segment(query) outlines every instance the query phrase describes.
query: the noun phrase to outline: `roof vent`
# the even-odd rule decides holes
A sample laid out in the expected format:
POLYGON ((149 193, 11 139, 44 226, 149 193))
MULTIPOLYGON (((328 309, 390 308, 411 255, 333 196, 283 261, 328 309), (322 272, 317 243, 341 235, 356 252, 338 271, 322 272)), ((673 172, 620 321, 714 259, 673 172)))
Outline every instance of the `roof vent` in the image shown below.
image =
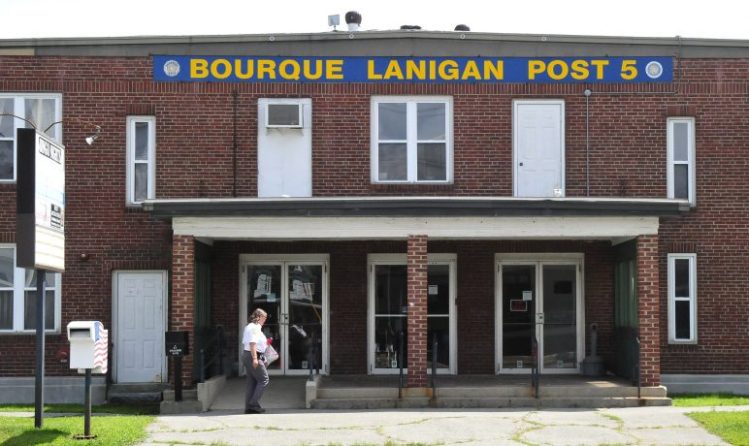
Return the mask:
POLYGON ((417 25, 403 25, 399 28, 402 30, 421 30, 421 26, 417 25))
POLYGON ((456 24, 454 31, 470 31, 470 27, 464 24, 458 24, 457 26, 456 24))
POLYGON ((354 11, 350 11, 345 14, 345 20, 348 26, 348 31, 358 31, 361 25, 362 17, 358 12, 354 11))

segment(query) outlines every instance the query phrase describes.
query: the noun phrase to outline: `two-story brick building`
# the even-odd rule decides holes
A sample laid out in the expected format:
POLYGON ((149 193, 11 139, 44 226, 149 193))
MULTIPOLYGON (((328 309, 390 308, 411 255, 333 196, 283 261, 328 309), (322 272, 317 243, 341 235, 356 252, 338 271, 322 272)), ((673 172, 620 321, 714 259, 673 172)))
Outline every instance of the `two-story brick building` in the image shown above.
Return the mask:
MULTIPOLYGON (((70 320, 101 320, 110 329, 112 383, 167 381, 164 330, 187 330, 199 346, 204 329, 223 325, 229 340, 229 363, 238 370, 239 337, 250 310, 261 305, 271 316, 266 326, 282 356, 271 368, 275 374, 306 374, 310 345, 320 345, 315 357, 325 375, 389 374, 406 365, 409 387, 425 387, 436 339, 438 372, 455 375, 527 373, 537 363, 541 374, 579 374, 590 347, 590 325, 597 324, 598 351, 611 373, 631 378, 639 366, 644 385, 725 378, 738 383, 749 374, 747 271, 749 196, 749 43, 741 41, 513 35, 461 32, 387 31, 282 35, 0 40, 0 114, 0 234, 0 375, 11 379, 31 376, 34 362, 33 277, 15 266, 16 129, 32 123, 66 145, 66 269, 51 278, 47 298, 47 375, 67 376, 65 327, 70 320), (82 141, 97 125, 103 130, 93 146, 82 141)), ((197 377, 196 355, 189 355, 182 378, 190 386, 197 377)))

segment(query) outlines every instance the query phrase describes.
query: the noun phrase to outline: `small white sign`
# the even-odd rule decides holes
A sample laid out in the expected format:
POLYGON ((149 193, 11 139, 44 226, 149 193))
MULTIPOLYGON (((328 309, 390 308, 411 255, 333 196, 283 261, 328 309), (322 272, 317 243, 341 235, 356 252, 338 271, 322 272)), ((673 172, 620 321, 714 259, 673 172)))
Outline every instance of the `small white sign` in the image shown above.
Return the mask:
POLYGON ((532 291, 523 291, 522 296, 522 300, 525 301, 531 301, 532 299, 532 291))
POLYGON ((521 360, 516 360, 516 368, 523 368, 523 361, 521 360))
POLYGON ((438 285, 429 285, 428 288, 428 295, 438 295, 438 285))

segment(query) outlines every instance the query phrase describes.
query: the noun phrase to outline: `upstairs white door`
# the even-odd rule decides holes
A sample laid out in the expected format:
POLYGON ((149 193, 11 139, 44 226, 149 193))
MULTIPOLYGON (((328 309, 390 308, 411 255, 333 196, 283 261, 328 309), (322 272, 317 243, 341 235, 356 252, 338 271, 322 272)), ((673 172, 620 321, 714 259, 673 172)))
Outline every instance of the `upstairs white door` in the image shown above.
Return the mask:
POLYGON ((516 197, 561 197, 565 195, 564 167, 564 102, 555 100, 514 101, 514 191, 516 197))
POLYGON ((311 99, 258 99, 258 197, 312 197, 312 104, 311 99), (269 105, 296 105, 301 107, 301 120, 296 127, 276 127, 268 125, 267 115, 269 105))
POLYGON ((166 382, 166 366, 164 346, 166 291, 166 273, 162 271, 150 271, 148 272, 115 272, 115 336, 113 350, 115 357, 115 378, 118 383, 166 382))

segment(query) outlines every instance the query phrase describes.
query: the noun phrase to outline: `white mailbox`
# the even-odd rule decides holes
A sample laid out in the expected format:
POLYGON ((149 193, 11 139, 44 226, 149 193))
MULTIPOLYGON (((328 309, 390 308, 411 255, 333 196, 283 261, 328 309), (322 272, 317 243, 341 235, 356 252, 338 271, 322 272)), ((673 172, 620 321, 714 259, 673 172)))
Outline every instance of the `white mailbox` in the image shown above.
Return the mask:
POLYGON ((103 324, 98 321, 72 321, 67 325, 68 339, 70 343, 70 369, 92 369, 93 373, 107 373, 108 345, 108 331, 103 329, 103 324))

